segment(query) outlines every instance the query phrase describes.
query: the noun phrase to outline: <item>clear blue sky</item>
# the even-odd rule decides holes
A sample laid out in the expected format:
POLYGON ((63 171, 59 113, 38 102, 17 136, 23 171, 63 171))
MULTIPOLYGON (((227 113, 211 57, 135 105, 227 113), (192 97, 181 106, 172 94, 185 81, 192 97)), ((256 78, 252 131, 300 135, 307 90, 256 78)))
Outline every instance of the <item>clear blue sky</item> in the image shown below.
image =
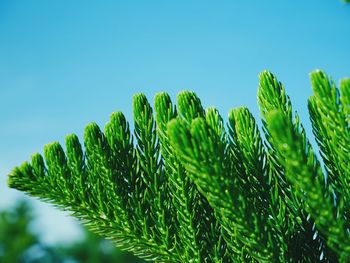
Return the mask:
MULTIPOLYGON (((275 73, 284 84, 310 135, 310 126, 307 115, 306 101, 311 92, 308 73, 317 68, 323 69, 336 80, 350 75, 350 7, 337 0, 279 0, 181 1, 73 1, 69 0, 51 1, 42 0, 30 1, 1 0, 0 5, 0 198, 0 206, 8 206, 23 195, 6 188, 6 174, 15 166, 28 159, 33 152, 41 152, 44 144, 56 140, 62 141, 66 134, 74 132, 81 136, 85 125, 93 120, 103 126, 112 111, 121 110, 131 119, 131 98, 135 92, 144 92, 152 102, 154 94, 159 91, 167 91, 174 97, 180 90, 189 89, 196 91, 205 106, 216 105, 225 117, 231 107, 246 105, 258 116, 256 103, 257 77, 260 71, 268 69, 275 73)), ((45 239, 51 241, 70 239, 76 235, 73 223, 46 205, 35 202, 42 220, 36 226, 42 230, 45 239)))

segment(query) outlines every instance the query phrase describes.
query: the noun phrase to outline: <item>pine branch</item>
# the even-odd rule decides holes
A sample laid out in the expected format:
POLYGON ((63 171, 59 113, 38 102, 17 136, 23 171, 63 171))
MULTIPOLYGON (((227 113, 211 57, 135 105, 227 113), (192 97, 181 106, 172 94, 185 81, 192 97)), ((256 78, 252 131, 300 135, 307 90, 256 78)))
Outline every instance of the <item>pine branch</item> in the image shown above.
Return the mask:
MULTIPOLYGON (((280 194, 274 194, 273 201, 273 209, 281 212, 274 218, 283 218, 283 220, 273 219, 279 223, 278 227, 284 237, 288 250, 287 254, 296 260, 307 257, 312 261, 319 259, 323 251, 327 251, 327 248, 323 246, 323 237, 319 236, 314 237, 313 220, 305 210, 303 202, 294 190, 292 186, 287 180, 284 165, 280 163, 284 159, 275 148, 279 146, 273 140, 272 132, 269 123, 268 117, 271 112, 280 111, 284 117, 294 128, 304 130, 300 126, 298 114, 296 113, 293 121, 292 107, 290 99, 286 94, 284 87, 277 79, 274 75, 266 71, 260 74, 260 80, 258 92, 258 100, 263 122, 263 130, 265 134, 268 153, 267 157, 271 183, 275 188, 272 193, 278 191, 280 194)), ((304 131, 302 135, 307 155, 308 163, 314 163, 314 157, 311 151, 306 150, 312 148, 307 140, 304 131)), ((328 257, 333 258, 331 253, 323 253, 326 261, 328 257)))
MULTIPOLYGON (((216 109, 207 109, 206 120, 202 118, 197 118, 188 127, 185 122, 178 120, 173 121, 169 127, 169 135, 183 163, 202 193, 206 196, 210 204, 214 209, 217 217, 224 229, 224 237, 232 253, 237 257, 241 256, 241 260, 253 258, 262 262, 269 262, 272 258, 273 253, 273 248, 269 242, 266 231, 266 237, 262 233, 265 225, 263 219, 261 222, 261 213, 251 214, 255 208, 244 195, 243 189, 239 189, 237 183, 232 177, 232 171, 229 163, 235 161, 226 158, 227 150, 225 149, 227 143, 222 120, 216 109), (259 234, 255 231, 259 228, 259 234), (242 251, 242 247, 246 247, 246 249, 242 251), (260 237, 261 233, 264 237, 260 237)), ((240 116, 241 111, 237 111, 237 116, 245 118, 244 109, 240 116)), ((246 174, 245 180, 255 180, 252 178, 248 178, 246 174)), ((242 119, 242 123, 246 123, 246 120, 242 119)), ((265 221, 268 215, 265 212, 265 221)), ((234 173, 235 177, 239 175, 234 173)))
MULTIPOLYGON (((258 91, 258 101, 262 117, 263 126, 263 130, 266 138, 267 156, 269 162, 270 176, 273 183, 271 184, 278 188, 273 191, 278 191, 283 198, 287 209, 286 213, 291 213, 295 217, 291 222, 298 222, 297 218, 299 214, 300 201, 296 197, 290 186, 286 181, 283 168, 279 163, 275 147, 271 141, 271 137, 266 118, 269 113, 275 110, 279 110, 292 122, 292 108, 290 100, 286 94, 283 85, 269 72, 265 71, 260 74, 260 79, 258 91), (276 181, 278 186, 273 182, 276 181)), ((279 204, 279 200, 275 201, 279 204)), ((286 217, 286 214, 281 216, 286 217)))
MULTIPOLYGON (((172 104, 170 97, 167 93, 161 93, 156 95, 155 102, 156 115, 158 127, 157 131, 161 143, 162 157, 164 161, 164 170, 165 174, 169 179, 169 198, 173 198, 173 203, 176 208, 175 214, 178 221, 176 225, 177 241, 177 250, 182 257, 182 262, 189 262, 193 261, 198 262, 206 261, 211 262, 220 262, 224 256, 225 252, 225 244, 219 241, 220 237, 219 230, 212 215, 212 211, 203 196, 198 192, 197 188, 190 179, 185 169, 178 159, 173 148, 170 144, 167 131, 167 124, 178 116, 176 108, 172 104), (213 222, 206 223, 200 220, 206 214, 213 222), (213 251, 207 252, 208 248, 213 251)), ((181 120, 190 122, 196 115, 203 114, 203 109, 197 96, 191 92, 183 92, 178 95, 178 103, 180 108, 181 120), (192 105, 189 109, 185 105, 192 105)))
POLYGON ((66 137, 65 150, 56 142, 44 146, 44 157, 35 153, 29 161, 13 169, 8 180, 10 186, 70 212, 91 230, 110 239, 119 247, 145 259, 163 262, 346 262, 350 256, 349 217, 349 189, 350 79, 343 80, 340 85, 340 92, 324 73, 317 71, 311 77, 315 94, 309 100, 310 115, 316 140, 319 145, 327 174, 324 175, 297 113, 293 114, 292 106, 283 86, 274 75, 266 71, 260 75, 258 99, 262 116, 264 139, 250 111, 243 107, 231 110, 228 119, 227 129, 218 111, 214 108, 203 109, 200 100, 193 92, 185 91, 178 94, 176 107, 166 92, 155 96, 155 115, 145 95, 139 93, 133 97, 134 129, 135 142, 124 115, 120 112, 113 113, 103 132, 95 123, 88 124, 84 133, 84 152, 77 136, 73 134, 66 137))
POLYGON ((118 247, 130 251, 143 258, 160 261, 177 262, 177 256, 169 251, 161 249, 162 244, 148 238, 150 234, 141 232, 147 226, 143 216, 138 217, 134 210, 134 204, 140 199, 133 194, 135 190, 135 173, 134 152, 128 126, 123 115, 115 112, 111 117, 110 123, 106 125, 106 129, 115 133, 107 140, 96 124, 91 124, 86 127, 84 137, 86 152, 86 161, 80 143, 75 135, 68 136, 66 140, 67 154, 66 158, 61 146, 56 142, 45 147, 45 154, 46 168, 43 159, 39 154, 33 155, 31 164, 27 162, 20 167, 14 169, 9 177, 9 186, 22 190, 45 201, 49 201, 64 210, 70 211, 93 231, 111 239, 118 247), (128 191, 128 195, 121 195, 120 191, 128 191), (128 187, 122 188, 123 180, 128 187), (116 143, 110 145, 106 141, 116 143), (119 148, 115 152, 115 146, 119 148))
POLYGON ((350 253, 350 238, 346 229, 344 220, 337 212, 333 204, 333 200, 329 194, 324 182, 324 178, 319 163, 314 164, 309 162, 307 154, 305 151, 305 143, 301 133, 292 126, 290 122, 283 113, 279 111, 269 113, 268 121, 274 143, 277 147, 276 149, 283 158, 280 159, 285 168, 287 178, 293 184, 296 194, 306 203, 305 208, 315 220, 316 226, 318 230, 325 234, 329 246, 340 255, 340 260, 343 261, 349 259, 350 253))
POLYGON ((156 125, 153 116, 152 108, 144 94, 136 94, 133 99, 133 107, 135 126, 135 135, 137 139, 136 154, 137 158, 136 171, 139 177, 136 181, 136 203, 134 203, 136 209, 135 213, 138 218, 143 218, 144 222, 141 232, 146 233, 149 239, 154 239, 159 244, 164 243, 160 249, 171 250, 172 246, 172 242, 170 234, 171 216, 168 211, 171 204, 166 198, 168 192, 166 178, 160 173, 161 168, 159 143, 156 134, 156 125))
MULTIPOLYGON (((193 195, 190 200, 192 204, 187 209, 193 213, 192 220, 193 230, 196 234, 200 248, 201 260, 209 260, 209 262, 220 262, 226 258, 224 255, 226 252, 226 245, 223 241, 220 232, 221 227, 215 218, 213 209, 209 204, 206 198, 198 191, 197 187, 191 179, 193 171, 186 170, 186 176, 185 183, 188 183, 193 195)), ((180 119, 185 125, 190 125, 195 118, 200 117, 204 117, 205 113, 200 100, 192 91, 186 91, 179 93, 179 94, 177 99, 180 119)), ((184 167, 184 163, 180 162, 181 166, 184 167)), ((172 136, 169 134, 170 140, 172 136)), ((186 191, 184 194, 187 195, 186 191)))
POLYGON ((246 198, 246 202, 250 207, 247 211, 246 217, 250 218, 249 210, 256 211, 255 215, 256 219, 250 224, 256 229, 264 229, 264 233, 269 233, 273 235, 269 235, 262 236, 262 240, 265 244, 264 246, 269 249, 274 261, 285 260, 283 244, 283 237, 278 223, 273 221, 274 216, 268 216, 276 211, 272 207, 274 202, 269 194, 272 189, 269 181, 268 174, 268 170, 266 156, 259 130, 252 115, 247 108, 242 107, 231 111, 229 115, 229 134, 232 170, 236 172, 240 188, 241 195, 246 198))
MULTIPOLYGON (((316 71, 311 74, 311 83, 315 94, 309 100, 309 111, 313 129, 327 173, 327 178, 332 186, 338 200, 343 199, 345 207, 345 215, 348 220, 350 219, 350 192, 349 188, 350 184, 350 128, 347 120, 349 116, 347 113, 349 109, 347 102, 348 98, 347 90, 348 88, 347 81, 342 81, 342 97, 340 98, 339 90, 335 86, 334 82, 328 79, 325 73, 320 71, 316 71)), ((349 222, 346 227, 350 228, 349 222)))

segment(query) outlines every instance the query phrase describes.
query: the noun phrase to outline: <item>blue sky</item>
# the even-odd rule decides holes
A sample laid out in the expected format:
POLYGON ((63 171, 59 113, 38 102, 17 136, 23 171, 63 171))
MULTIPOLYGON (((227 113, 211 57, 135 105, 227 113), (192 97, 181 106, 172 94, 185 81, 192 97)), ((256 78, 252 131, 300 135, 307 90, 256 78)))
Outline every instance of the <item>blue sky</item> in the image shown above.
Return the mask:
MULTIPOLYGON (((0 8, 0 207, 8 206, 23 195, 6 187, 6 176, 13 167, 28 159, 32 153, 42 151, 43 145, 55 140, 62 142, 65 135, 74 132, 81 138, 85 124, 94 121, 103 126, 112 111, 122 110, 131 121, 131 101, 133 93, 144 92, 152 103, 155 92, 168 91, 174 99, 179 90, 189 89, 197 92, 205 106, 216 106, 225 117, 231 107, 247 105, 255 116, 259 116, 256 103, 256 95, 259 72, 265 69, 273 71, 285 85, 294 105, 312 138, 307 112, 306 101, 311 94, 308 73, 317 68, 323 69, 336 80, 350 75, 350 7, 337 0, 252 1, 190 1, 99 1, 47 1, 41 0, 31 1, 1 0, 0 8)), ((44 235, 44 239, 50 242, 72 239, 78 235, 74 222, 48 206, 35 201, 41 219, 36 226, 44 235)))

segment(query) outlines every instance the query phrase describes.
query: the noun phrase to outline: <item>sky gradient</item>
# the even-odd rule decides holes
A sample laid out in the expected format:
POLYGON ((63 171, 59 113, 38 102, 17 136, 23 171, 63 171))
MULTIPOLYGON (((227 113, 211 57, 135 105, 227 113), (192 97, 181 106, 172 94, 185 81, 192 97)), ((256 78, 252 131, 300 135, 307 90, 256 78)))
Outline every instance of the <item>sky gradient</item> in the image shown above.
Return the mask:
MULTIPOLYGON (((95 1, 48 1, 2 0, 0 4, 0 208, 8 206, 23 195, 6 187, 6 176, 13 167, 28 159, 35 152, 41 152, 45 144, 54 141, 63 142, 66 135, 74 131, 81 139, 85 125, 94 120, 102 127, 113 111, 121 110, 132 121, 131 103, 133 93, 144 92, 152 104, 155 93, 166 90, 175 99, 178 92, 185 89, 194 90, 200 97, 205 107, 216 106, 225 118, 230 108, 244 105, 249 107, 255 116, 259 116, 256 97, 259 72, 265 69, 272 71, 283 82, 296 110, 300 114, 309 136, 313 140, 307 110, 307 99, 311 94, 308 74, 315 69, 323 69, 338 83, 339 79, 350 75, 350 6, 336 0, 283 1, 279 0, 257 1, 205 1, 102 1, 97 5, 95 1)), ((45 241, 52 242, 69 240, 80 235, 73 221, 50 207, 39 202, 34 202, 41 219, 34 227, 41 230, 45 241)))

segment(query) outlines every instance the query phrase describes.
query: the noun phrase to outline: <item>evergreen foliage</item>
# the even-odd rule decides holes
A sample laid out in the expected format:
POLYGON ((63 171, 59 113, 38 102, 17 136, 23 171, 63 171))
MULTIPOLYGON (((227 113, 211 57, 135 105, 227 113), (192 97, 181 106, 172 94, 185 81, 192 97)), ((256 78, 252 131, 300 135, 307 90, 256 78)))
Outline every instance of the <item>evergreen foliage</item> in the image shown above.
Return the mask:
POLYGON ((75 134, 67 136, 65 151, 56 141, 44 147, 44 157, 35 153, 31 160, 14 169, 9 176, 9 186, 27 193, 69 211, 91 230, 110 239, 119 247, 145 259, 161 262, 347 262, 350 258, 350 190, 350 79, 341 80, 340 89, 321 70, 311 73, 311 83, 315 94, 309 98, 309 111, 313 129, 323 163, 318 160, 301 123, 282 84, 269 72, 265 71, 260 74, 258 98, 262 121, 262 130, 246 107, 230 110, 227 127, 216 108, 203 109, 200 99, 191 91, 180 92, 176 106, 166 92, 155 95, 155 113, 144 94, 136 94, 133 99, 134 135, 130 131, 129 124, 121 112, 113 113, 103 132, 94 122, 86 126, 84 136, 84 150, 75 134))

